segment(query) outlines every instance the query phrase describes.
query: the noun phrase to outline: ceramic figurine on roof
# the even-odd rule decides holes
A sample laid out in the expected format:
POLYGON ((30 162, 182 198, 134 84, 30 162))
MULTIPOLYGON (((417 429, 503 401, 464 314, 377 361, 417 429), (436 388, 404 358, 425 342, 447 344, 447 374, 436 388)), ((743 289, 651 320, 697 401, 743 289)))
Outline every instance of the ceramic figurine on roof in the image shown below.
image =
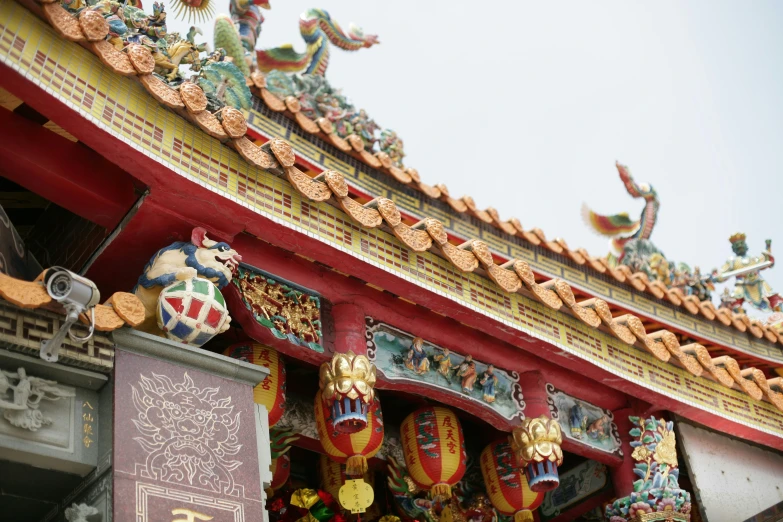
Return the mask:
POLYGON ((189 242, 176 242, 158 251, 146 266, 134 291, 144 305, 145 311, 145 321, 140 329, 153 333, 165 332, 169 338, 192 344, 201 345, 215 334, 226 330, 230 322, 220 290, 228 284, 236 273, 241 256, 226 243, 209 240, 203 228, 194 228, 189 242))
POLYGON ((621 262, 624 256, 624 247, 630 240, 649 239, 655 224, 660 203, 657 194, 653 187, 646 183, 636 183, 633 179, 629 170, 626 166, 616 163, 619 174, 629 194, 635 198, 641 198, 646 201, 639 220, 634 221, 630 219, 627 213, 606 216, 595 213, 585 205, 582 210, 585 221, 599 234, 611 237, 609 258, 610 262, 621 262))
POLYGON ((274 70, 289 72, 297 72, 301 71, 305 74, 324 75, 328 66, 330 49, 329 42, 344 50, 355 51, 364 48, 368 48, 379 43, 377 35, 365 35, 359 27, 351 24, 347 35, 336 22, 332 20, 328 12, 320 9, 310 9, 301 15, 300 22, 300 32, 307 45, 306 51, 302 53, 297 53, 290 44, 275 48, 257 51, 257 63, 260 70, 266 72, 274 70))
POLYGON ((252 71, 256 70, 256 62, 255 45, 260 34, 264 18, 261 13, 260 9, 271 9, 268 0, 230 0, 229 4, 230 16, 220 15, 215 19, 214 32, 214 42, 216 48, 224 48, 235 64, 245 76, 249 76, 252 71))
POLYGON ((739 308, 745 301, 761 311, 781 311, 783 303, 783 297, 778 293, 774 292, 770 286, 760 275, 760 271, 774 266, 774 259, 771 253, 771 240, 766 240, 766 249, 758 256, 747 256, 748 250, 745 233, 736 233, 729 238, 735 256, 729 258, 719 271, 714 271, 713 276, 716 281, 723 282, 735 276, 735 286, 731 295, 732 301, 725 303, 732 308, 739 308))
POLYGON ((638 522, 651 520, 684 521, 690 520, 691 502, 690 493, 680 488, 678 480, 679 474, 675 434, 673 430, 673 423, 653 417, 646 419, 635 417, 628 418, 635 427, 630 430, 630 436, 637 438, 630 444, 634 449, 632 457, 636 462, 634 472, 639 478, 634 484, 634 491, 630 496, 619 499, 606 507, 606 520, 610 522, 638 522))

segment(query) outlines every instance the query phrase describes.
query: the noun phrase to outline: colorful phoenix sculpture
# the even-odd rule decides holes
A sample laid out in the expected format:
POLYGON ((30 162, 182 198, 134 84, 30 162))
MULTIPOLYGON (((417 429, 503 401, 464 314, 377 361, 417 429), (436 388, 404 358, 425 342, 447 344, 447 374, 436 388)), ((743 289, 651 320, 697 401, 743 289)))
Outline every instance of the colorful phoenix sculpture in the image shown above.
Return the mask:
POLYGON ((631 220, 626 212, 608 216, 595 213, 584 204, 582 211, 583 216, 588 225, 599 234, 611 237, 609 259, 610 263, 615 264, 621 262, 625 254, 624 247, 629 241, 639 239, 649 239, 656 222, 658 210, 660 205, 657 194, 653 187, 646 183, 636 183, 632 177, 629 169, 618 162, 616 166, 620 176, 629 194, 635 198, 641 198, 646 201, 639 220, 635 221, 631 220))

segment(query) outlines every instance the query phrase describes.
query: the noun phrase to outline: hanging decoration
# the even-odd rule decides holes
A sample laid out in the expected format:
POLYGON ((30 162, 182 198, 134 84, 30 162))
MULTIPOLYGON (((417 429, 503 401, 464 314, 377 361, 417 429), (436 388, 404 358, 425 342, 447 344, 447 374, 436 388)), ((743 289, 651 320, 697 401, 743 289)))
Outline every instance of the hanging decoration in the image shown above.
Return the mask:
POLYGON ((356 355, 353 351, 345 353, 335 353, 331 360, 322 364, 320 368, 319 383, 322 397, 330 408, 334 427, 339 433, 355 433, 364 429, 368 424, 368 409, 373 402, 376 377, 376 367, 365 355, 356 355))
POLYGON ((458 419, 452 411, 442 407, 424 407, 407 416, 401 426, 402 445, 406 466, 411 478, 418 487, 425 489, 430 489, 433 497, 451 498, 451 487, 461 480, 466 470, 467 459, 462 429, 458 419))
POLYGON ((273 427, 282 417, 285 409, 286 389, 286 373, 284 360, 276 350, 257 343, 247 342, 233 345, 223 351, 225 355, 267 368, 270 372, 266 379, 255 387, 253 392, 254 402, 265 406, 268 413, 269 428, 273 427))
POLYGON ((513 429, 511 437, 511 447, 515 454, 518 466, 524 470, 530 489, 536 492, 545 492, 555 489, 559 485, 558 466, 562 464, 563 456, 561 447, 562 441, 562 434, 560 426, 557 421, 542 415, 537 418, 526 418, 521 425, 513 429))
MULTIPOLYGON (((319 463, 320 482, 321 488, 336 498, 339 496, 339 490, 344 483, 352 477, 346 474, 346 466, 335 461, 321 453, 319 463)), ((362 477, 364 481, 374 487, 374 477, 372 472, 368 471, 362 477)))
POLYGON ((367 413, 367 424, 363 430, 353 433, 343 433, 337 430, 330 415, 331 410, 322 398, 322 394, 320 390, 316 395, 314 407, 317 431, 324 450, 329 457, 337 463, 346 464, 346 474, 352 477, 359 477, 365 474, 368 468, 367 460, 375 455, 380 449, 383 442, 384 430, 380 401, 377 397, 373 397, 373 402, 367 413))
POLYGON ((487 446, 482 452, 480 458, 481 470, 489 497, 496 510, 504 516, 514 516, 514 522, 530 522, 534 520, 532 512, 543 502, 545 496, 544 492, 535 492, 530 489, 525 474, 516 468, 515 457, 510 445, 507 441, 498 441, 487 446))

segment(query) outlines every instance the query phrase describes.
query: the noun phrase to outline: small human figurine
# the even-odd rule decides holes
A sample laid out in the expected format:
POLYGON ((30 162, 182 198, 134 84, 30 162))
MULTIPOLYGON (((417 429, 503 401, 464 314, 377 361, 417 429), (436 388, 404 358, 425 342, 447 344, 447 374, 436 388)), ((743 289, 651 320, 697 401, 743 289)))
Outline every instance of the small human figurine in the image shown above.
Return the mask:
POLYGON ((452 368, 452 362, 450 358, 450 349, 444 348, 442 354, 438 354, 434 356, 434 361, 438 363, 437 372, 443 376, 447 381, 447 382, 451 383, 450 377, 450 373, 452 368))
POLYGON ((766 248, 759 257, 746 256, 748 250, 745 233, 736 233, 729 238, 735 256, 729 258, 719 271, 713 271, 713 279, 718 282, 723 282, 735 276, 735 286, 731 296, 734 302, 728 305, 732 308, 740 308, 745 301, 761 311, 782 311, 783 297, 774 291, 760 275, 761 270, 774 266, 774 259, 771 254, 771 240, 766 240, 766 248))
POLYGON ((604 414, 598 419, 591 423, 587 429, 587 433, 590 438, 595 440, 602 441, 610 437, 611 423, 610 418, 604 414))
POLYGON ((472 355, 467 355, 461 364, 456 369, 456 373, 457 377, 461 378, 461 385, 463 393, 469 394, 473 391, 473 387, 477 376, 475 368, 475 363, 472 358, 472 355))
POLYGON ((576 402, 569 412, 569 424, 572 437, 577 439, 581 439, 582 435, 586 428, 588 419, 583 410, 580 403, 576 402))
POLYGON ((413 339, 411 348, 408 352, 405 364, 406 368, 415 372, 416 374, 421 375, 429 371, 430 362, 423 347, 423 338, 417 337, 413 339))
POLYGON ((495 373, 495 365, 490 364, 481 376, 479 383, 484 390, 484 402, 495 403, 495 388, 498 384, 498 379, 495 373))

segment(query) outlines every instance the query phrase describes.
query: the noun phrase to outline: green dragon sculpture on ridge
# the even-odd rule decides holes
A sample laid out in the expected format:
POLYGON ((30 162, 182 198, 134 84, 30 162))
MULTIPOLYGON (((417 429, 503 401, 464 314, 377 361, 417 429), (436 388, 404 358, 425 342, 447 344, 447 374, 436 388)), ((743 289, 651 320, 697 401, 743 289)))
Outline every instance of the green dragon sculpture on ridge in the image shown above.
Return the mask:
POLYGON ((259 9, 270 9, 268 0, 230 0, 230 16, 220 15, 215 20, 214 42, 215 47, 225 49, 236 65, 248 76, 255 70, 266 72, 272 71, 295 72, 323 76, 327 69, 330 51, 329 42, 342 49, 352 51, 370 47, 379 43, 377 35, 365 35, 359 27, 351 24, 347 33, 343 31, 337 22, 333 21, 329 13, 321 9, 309 9, 300 17, 300 32, 307 46, 304 53, 297 53, 290 44, 264 50, 255 49, 264 19, 259 9))

